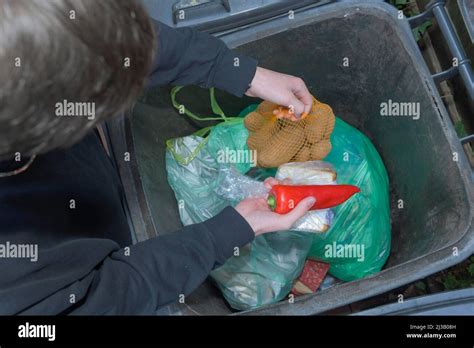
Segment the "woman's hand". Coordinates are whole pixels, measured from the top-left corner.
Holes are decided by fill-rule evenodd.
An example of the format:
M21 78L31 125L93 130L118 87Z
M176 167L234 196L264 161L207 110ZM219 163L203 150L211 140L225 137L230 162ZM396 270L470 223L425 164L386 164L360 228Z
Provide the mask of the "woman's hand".
M244 218L249 224L257 235L265 233L290 229L297 220L308 212L310 208L315 204L315 197L307 197L298 204L293 210L286 214L282 214L274 213L268 206L266 198L247 198L240 202L235 208ZM280 182L273 178L269 178L263 182L269 190L274 185L282 183L287 184L287 180Z
M294 111L295 116L299 118L303 113L308 114L311 110L313 102L312 96L308 90L304 81L300 78L280 73L270 70L258 67L250 88L246 93L247 96L260 98L288 108L289 109Z

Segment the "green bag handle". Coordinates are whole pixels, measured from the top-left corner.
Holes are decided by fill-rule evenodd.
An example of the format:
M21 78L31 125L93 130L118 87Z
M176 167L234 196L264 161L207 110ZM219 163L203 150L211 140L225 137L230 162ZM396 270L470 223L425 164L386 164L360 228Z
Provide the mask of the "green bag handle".
M200 121L224 121L230 120L236 117L227 117L222 109L218 103L215 96L215 89L211 87L210 92L210 103L212 110L214 114L218 115L218 117L203 117L192 112L185 107L184 108L184 114L189 117L195 120ZM178 93L185 86L176 86L171 91L171 97L172 105L179 111L183 104L182 104L177 101L176 97Z
M227 117L217 101L215 95L215 88L210 88L210 104L214 114L218 115L218 117L203 117L192 112L184 107L184 114L192 119L199 121L223 121L220 123L233 123L242 119L239 117ZM173 150L173 139L167 139L166 144L167 148L179 164L186 166L198 155L203 146L207 143L208 139L207 137L214 126L208 126L197 131L192 134L203 138L203 140L189 156L185 157L180 155ZM179 110L183 104L179 103L176 98L177 95L184 86L176 86L171 91L171 99L173 107Z

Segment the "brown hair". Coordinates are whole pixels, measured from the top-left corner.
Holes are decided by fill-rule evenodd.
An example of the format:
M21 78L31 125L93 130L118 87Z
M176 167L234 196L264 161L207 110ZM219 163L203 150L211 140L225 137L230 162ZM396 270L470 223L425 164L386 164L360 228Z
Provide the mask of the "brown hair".
M82 138L97 122L119 113L132 104L142 91L153 61L155 46L155 34L146 12L138 0L2 0L0 6L0 159L10 158L17 151L27 156L74 144ZM95 107L95 118L81 117L58 117L56 106L64 101L75 103L87 103Z

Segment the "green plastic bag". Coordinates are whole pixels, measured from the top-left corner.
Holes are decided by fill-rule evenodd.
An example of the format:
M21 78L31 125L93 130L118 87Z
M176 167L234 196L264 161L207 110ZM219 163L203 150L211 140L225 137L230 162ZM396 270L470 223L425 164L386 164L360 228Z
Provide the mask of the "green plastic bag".
M389 185L387 173L383 163L377 151L368 138L356 129L338 118L331 138L332 150L324 160L332 164L336 170L338 183L351 184L360 187L361 192L343 204L334 208L335 217L329 230L323 234L314 234L309 256L331 263L329 273L340 280L349 281L357 279L379 272L385 263L390 253L391 228L390 221L389 192Z
M240 310L252 309L281 300L290 292L294 282L301 272L307 256L330 262L330 273L341 280L354 280L380 271L390 252L390 229L387 173L380 158L374 147L364 135L341 120L337 119L331 139L334 148L325 160L334 166L338 174L338 182L360 186L362 192L336 209L332 226L328 232L321 234L287 231L266 234L258 237L222 266L212 272L211 276L231 306ZM169 182L180 205L180 218L185 225L203 221L219 213L226 206L238 203L225 201L215 193L219 168L224 164L217 162L219 150L248 150L246 143L248 135L241 117L231 118L225 116L211 93L211 103L213 110L223 122L187 137L169 140L167 144L166 163ZM252 176L262 180L275 173L274 169L252 170ZM251 169L251 163L239 163L235 166L240 173L245 174ZM240 116L244 116L255 109L255 104L243 110ZM172 96L174 106L180 106L175 100L177 89ZM203 119L187 111L194 118Z

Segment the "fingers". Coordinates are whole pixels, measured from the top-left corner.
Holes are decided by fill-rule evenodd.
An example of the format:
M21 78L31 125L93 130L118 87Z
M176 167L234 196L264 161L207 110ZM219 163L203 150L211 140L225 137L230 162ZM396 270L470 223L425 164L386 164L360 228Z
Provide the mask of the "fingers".
M281 107L281 106L273 111L273 114L279 119L287 119L293 121L298 121L298 119L296 116L293 105L290 105L289 108Z
M302 79L299 79L293 92L300 102L301 101L304 105L304 109L302 113L305 114L309 114L311 111L313 103L313 98L306 85Z
M313 103L313 98L311 94L308 90L303 80L299 78L292 78L291 87L289 91L291 93L287 107L289 109L284 109L280 108L274 111L274 114L279 118L286 118L291 120L296 121L307 116L311 111Z
M316 200L314 197L308 197L304 199L293 209L293 210L286 214L282 216L288 229L291 228L296 221L307 213L312 207L315 204Z
M269 191L272 187L272 186L280 184L279 180L276 179L272 177L270 177L264 180L264 185Z
M272 177L268 177L263 182L265 187L269 190L275 185L287 185L291 184L291 180L290 178L286 178L282 180L278 180L278 179Z
M287 118L291 120L296 121L305 115L310 113L313 102L313 99L304 81L300 78L280 73L259 67L257 67L256 73L249 89L245 94L252 97L257 97L286 107L291 110L282 111L277 112L278 116L282 118Z
M273 113L276 117L281 119L282 118L289 119L293 121L297 121L298 120L300 115L304 114L305 105L301 102L293 95L291 95L289 99L290 99L290 102L288 103L288 107L278 107L280 108L274 110Z
M265 187L269 190L275 185L289 185L291 184L291 180L290 178L286 178L282 180L279 180L272 177L268 177L263 182Z
M296 118L297 119L299 119L301 115L305 112L305 104L296 97L293 93L289 107L290 114Z

